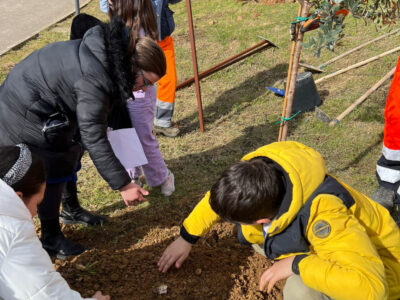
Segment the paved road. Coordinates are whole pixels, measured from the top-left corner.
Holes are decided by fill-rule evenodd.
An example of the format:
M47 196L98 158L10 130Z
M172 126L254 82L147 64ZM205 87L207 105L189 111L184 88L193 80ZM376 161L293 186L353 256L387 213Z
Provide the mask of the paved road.
M75 12L75 0L0 0L0 56L10 49L28 39L42 30L57 22ZM83 6L91 0L80 0L80 6Z

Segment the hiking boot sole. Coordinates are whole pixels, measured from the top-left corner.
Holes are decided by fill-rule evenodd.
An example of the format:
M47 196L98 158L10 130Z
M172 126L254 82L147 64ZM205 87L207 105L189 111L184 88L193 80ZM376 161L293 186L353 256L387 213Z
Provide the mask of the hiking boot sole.
M79 253L67 255L61 254L55 251L46 249L47 248L44 248L46 252L47 252L50 257L53 257L60 260L66 260L68 256L76 256L82 254L85 250L86 252L86 249L83 251Z
M81 221L78 221L66 219L62 217L60 217L60 221L64 224L69 225L80 224L86 227L91 226L96 226L94 225L90 225L89 223Z
M84 226L84 227L93 226L103 226L106 222L107 224L107 220L102 221L99 223L90 223L82 221L76 220L67 219L61 216L60 217L60 221L64 224L69 225L80 224Z
M180 130L176 128L173 128L176 130L173 132L169 132L169 130L167 130L171 127L166 127L165 129L161 127L158 127L154 126L153 129L153 134L156 135L163 135L167 137L173 138L178 136L180 132Z

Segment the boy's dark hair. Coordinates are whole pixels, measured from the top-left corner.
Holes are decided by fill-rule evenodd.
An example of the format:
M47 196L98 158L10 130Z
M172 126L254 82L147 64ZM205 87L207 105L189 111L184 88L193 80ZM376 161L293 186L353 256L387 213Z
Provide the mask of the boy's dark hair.
M23 178L10 186L15 190L23 193L24 197L29 197L39 192L41 185L45 182L46 178L46 174L44 164L42 160L39 157L32 153L32 163L29 169ZM3 178L12 167L18 159L20 154L20 148L16 146L2 146L0 149L0 178Z
M211 207L222 219L233 222L247 223L250 224L258 220L266 218L272 218L277 214L285 192L283 173L277 167L276 163L265 157L256 157L248 161L241 161L233 165L224 171L218 181L213 185L210 195L210 203Z

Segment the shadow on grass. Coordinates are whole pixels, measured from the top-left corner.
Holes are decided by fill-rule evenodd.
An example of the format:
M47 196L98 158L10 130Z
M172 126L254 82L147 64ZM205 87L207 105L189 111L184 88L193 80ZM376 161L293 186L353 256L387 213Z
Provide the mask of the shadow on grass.
M360 152L358 156L351 161L348 165L343 167L343 168L338 169L338 168L332 170L332 173L334 173L338 171L345 171L352 167L357 165L360 161L376 147L383 144L383 133L382 133L377 136L377 138L370 145L361 152ZM379 157L378 158L377 156L376 161L378 161Z
M327 100L329 96L330 92L329 94L329 90L318 90L318 95L319 95L322 102L321 106L322 105L323 105L325 100Z
M175 159L167 160L166 162L168 166L174 173L175 177L176 191L170 198L163 197L157 188L150 191L149 201L150 205L159 204L163 207L173 206L182 203L183 199L199 199L209 189L225 168L229 167L233 163L240 160L242 156L262 146L276 141L278 136L279 129L279 125L272 122L267 123L255 126L251 126L244 128L241 135L237 138L222 146L216 147L209 150L196 153L191 153ZM103 206L97 213L104 214L108 214L116 210L120 210L125 208L124 202L120 201L107 206ZM292 122L290 130L294 130L294 128L298 122ZM296 118L299 120L303 115L300 115Z
M175 193L169 197L164 197L157 188L150 191L148 198L149 206L140 208L141 213L134 217L134 222L141 219L140 214L148 214L150 209L152 211L160 209L159 213L163 215L170 215L170 210L178 212L175 217L171 215L169 221L164 224L169 225L182 221L192 208L212 186L224 169L225 169L235 162L239 161L244 155L262 146L276 141L278 136L279 129L279 125L271 122L255 126L251 126L244 128L242 133L239 137L224 145L213 148L209 150L196 153L192 153L173 159L166 161L169 168L174 172L176 189ZM125 207L124 203L120 201L103 207L96 213L107 214L120 209L122 214ZM298 122L292 122L290 130L293 130ZM300 114L298 118L303 117Z
M279 125L272 122L267 123L255 126L250 126L244 129L241 136L222 146L216 147L206 151L190 154L174 159L167 161L168 167L173 170L176 180L176 191L174 195L175 199L181 199L187 197L192 198L196 196L201 197L214 183L223 171L235 162L239 161L244 155L255 150L260 147L273 142L277 141L279 129ZM291 129L292 131L298 122L291 123Z
M124 233L137 227L145 226L148 230L152 227L162 225L168 227L176 225L180 225L183 220L190 212L194 206L210 188L223 171L233 163L238 161L247 153L253 151L262 146L276 141L280 125L268 122L264 124L245 128L241 136L222 146L219 146L203 152L188 154L178 158L167 161L168 166L173 170L176 180L176 191L172 196L167 198L162 196L157 190L151 192L148 198L148 204L140 206L138 209L130 208L126 209L122 201L103 207L96 213L105 214L115 211L114 215L109 223L99 228L82 228L81 232L87 232L94 237L98 234L106 237L105 233L109 228L113 234L104 240L106 242ZM291 126L293 127L298 122L294 122ZM141 234L136 239L142 239Z
M258 73L244 80L240 85L225 91L219 96L216 99L213 103L203 108L203 119L205 124L212 124L225 115L240 113L240 110L252 105L252 101L256 99L267 91L265 86L270 86L283 76L284 76L288 66L287 64L278 64L272 68ZM181 126L182 135L198 129L198 111L178 121Z

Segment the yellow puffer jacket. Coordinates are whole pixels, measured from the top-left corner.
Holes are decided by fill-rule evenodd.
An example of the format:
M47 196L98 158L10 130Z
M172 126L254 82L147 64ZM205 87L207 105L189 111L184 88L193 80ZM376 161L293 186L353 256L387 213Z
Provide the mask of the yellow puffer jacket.
M262 156L270 158L280 166L285 176L287 191L277 216L272 223L264 238L261 225L250 225L242 226L242 232L247 241L260 244L264 243L264 249L268 257L275 259L296 255L293 265L293 271L300 275L306 285L327 295L334 299L400 299L400 231L387 210L342 182L326 174L324 162L320 154L311 148L296 142L278 142L264 146L245 156L242 160L249 160L255 157ZM185 220L181 229L181 236L186 240L193 243L220 219L209 206L209 191Z

